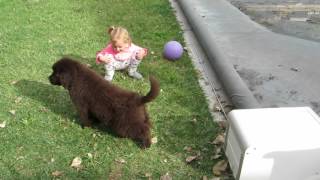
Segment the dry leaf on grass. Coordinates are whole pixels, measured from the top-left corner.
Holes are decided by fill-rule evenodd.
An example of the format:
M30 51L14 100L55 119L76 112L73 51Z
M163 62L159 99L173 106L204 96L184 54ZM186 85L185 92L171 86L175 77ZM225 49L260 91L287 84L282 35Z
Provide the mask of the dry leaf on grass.
M189 156L186 158L186 162L189 163L190 163L198 158L197 154L196 156Z
M211 159L218 159L223 156L219 154L215 154L217 155L212 156Z
M222 111L221 107L216 105L215 107L214 105L214 111L217 112L222 112Z
M79 169L81 168L81 165L82 161L80 157L75 157L72 162L70 166L74 168Z
M15 159L18 160L25 159L25 157L24 156L20 156Z
M50 110L46 109L48 108L42 107L40 109L41 112L48 112Z
M18 81L14 80L10 82L11 85L15 85Z
M212 144L217 145L221 145L225 143L225 135L224 134L221 134L217 135L217 136L213 142L212 140Z
M198 122L196 118L195 118L190 121L193 123L197 123Z
M15 102L16 104L20 102L21 102L22 98L23 97L17 97L15 100Z
M16 111L14 110L10 110L9 113L13 115L17 114L16 113Z
M88 158L91 159L93 158L93 155L91 153L87 153Z
M156 144L158 141L157 137L153 137L151 140L151 142L152 144Z
M217 155L221 154L222 150L222 147L216 147L215 150L215 154L213 155Z
M52 171L52 176L57 177L59 177L63 175L63 172L59 171L54 171L53 173Z
M186 146L182 149L188 152L191 152L192 151L192 147Z
M126 161L124 159L120 158L118 159L115 160L115 161L122 164L126 163Z
M228 127L228 125L227 121L219 121L218 124L221 129L224 130Z
M5 121L1 123L0 124L0 128L5 128L6 125L6 121Z
M223 172L224 173L226 171L228 164L229 163L225 160L222 160L218 162L214 165L213 170L213 174L216 176L221 176Z
M166 173L166 174L160 177L160 180L172 180L172 177L168 174L170 173Z
M145 173L145 177L149 178L153 176L152 175L151 173Z

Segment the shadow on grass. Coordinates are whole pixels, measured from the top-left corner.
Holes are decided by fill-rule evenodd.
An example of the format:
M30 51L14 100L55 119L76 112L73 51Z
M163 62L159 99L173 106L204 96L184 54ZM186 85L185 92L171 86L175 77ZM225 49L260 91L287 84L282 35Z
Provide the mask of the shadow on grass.
M49 110L56 114L62 115L64 117L71 120L76 118L75 115L75 110L71 102L68 94L65 90L60 87L55 86L47 84L41 82L26 80L19 80L15 85L19 94L23 96L25 96L35 100L39 102Z

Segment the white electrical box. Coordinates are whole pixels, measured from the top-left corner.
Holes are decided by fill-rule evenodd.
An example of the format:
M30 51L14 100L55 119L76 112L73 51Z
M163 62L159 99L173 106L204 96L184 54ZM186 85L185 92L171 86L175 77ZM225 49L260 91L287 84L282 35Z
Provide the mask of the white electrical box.
M320 180L320 118L310 107L292 107L290 108L277 108L247 109L233 110L228 114L229 120L229 125L226 137L226 146L225 148L227 157L234 176L238 180Z

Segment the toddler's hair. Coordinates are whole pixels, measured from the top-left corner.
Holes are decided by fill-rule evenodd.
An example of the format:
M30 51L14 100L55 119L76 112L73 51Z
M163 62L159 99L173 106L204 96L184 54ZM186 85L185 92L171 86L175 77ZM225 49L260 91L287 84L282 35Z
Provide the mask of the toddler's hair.
M121 41L125 43L131 44L131 38L128 32L125 28L118 26L119 27L112 26L108 28L108 33L110 36L110 40L112 44L115 44L116 42Z

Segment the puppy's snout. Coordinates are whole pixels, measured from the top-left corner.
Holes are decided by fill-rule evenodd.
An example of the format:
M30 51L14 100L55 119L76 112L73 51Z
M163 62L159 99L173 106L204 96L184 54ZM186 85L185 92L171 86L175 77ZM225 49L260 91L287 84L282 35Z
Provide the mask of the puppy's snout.
M59 85L59 83L56 77L52 74L48 77L48 78L51 84L54 85Z
M49 80L52 85L53 83L53 78L51 74L48 78L48 80Z

